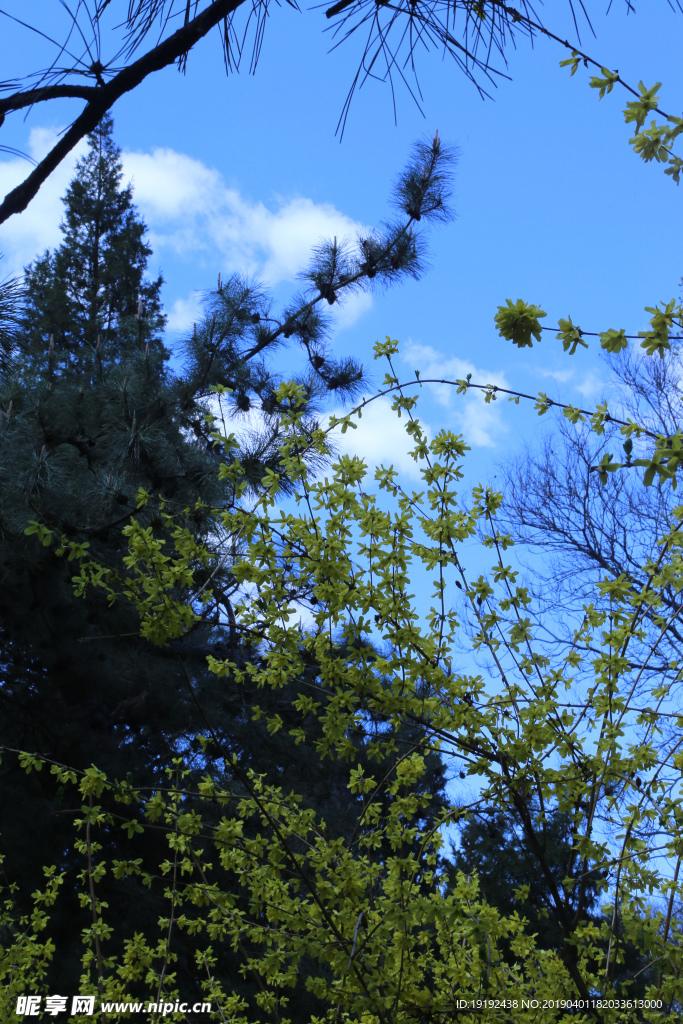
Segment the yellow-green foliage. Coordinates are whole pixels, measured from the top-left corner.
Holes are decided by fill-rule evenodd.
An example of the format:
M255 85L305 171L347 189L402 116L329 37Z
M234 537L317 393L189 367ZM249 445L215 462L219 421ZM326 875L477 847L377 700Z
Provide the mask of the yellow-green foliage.
M678 618L661 594L683 588L683 507L662 540L640 590L624 577L600 583L569 648L560 652L537 641L532 598L505 557L512 540L495 526L502 495L478 486L467 503L455 494L467 445L446 430L429 442L391 365L395 342L376 349L390 360L385 386L406 421L422 476L420 491L407 490L392 469L380 468L371 494L362 461L343 455L317 480L304 468L298 424L303 396L294 384L280 387L292 438L281 447L281 472L298 484L294 502L280 510L277 473L269 475L257 503L214 512L223 536L240 540L242 554L234 569L243 596L234 608L235 627L261 647L247 666L211 659L211 670L235 687L247 678L267 689L302 680L293 709L299 718L291 733L298 744L315 743L324 772L326 758L345 758L349 765L349 797L358 810L355 836L346 843L295 794L270 786L223 749L208 717L201 744L223 758L227 788L207 775L189 801L182 757L168 769L168 786L152 793L106 778L94 767L82 775L24 753L24 770L48 769L80 796L81 812L75 814L85 946L82 992L122 1001L137 984L152 998L177 999L172 939L176 928L195 936L198 966L215 1019L253 1024L244 1003L214 980L215 949L228 945L259 984L259 1021L287 1021L289 992L302 974L334 1024L404 1024L431 1021L544 1023L564 1020L572 1003L573 1021L663 1021L679 1011L683 992L680 938L682 717L662 718L660 710L676 697L683 671L673 665L666 684L637 668L656 655L659 638ZM428 833L418 823L430 795L421 789L425 753L437 749L476 793L474 803L496 808L517 825L565 931L563 950L539 949L529 923L517 914L505 918L481 897L476 877L459 876L448 886L439 861L446 828L471 812L454 799ZM168 505L155 535L132 522L125 529L130 551L124 573L95 564L84 547L61 546L81 567L74 580L78 594L93 586L138 607L141 633L156 644L171 643L191 625L211 595L211 570L221 551L201 548ZM3 903L0 1015L11 1018L18 993L38 990L51 953L49 912L61 879L50 869L31 918L15 919L11 886ZM137 935L115 954L116 907L98 901L98 882L105 872L165 888L167 911L155 935ZM97 833L119 827L142 843L147 829L165 829L169 855L154 874L142 872L142 858L108 864ZM571 817L575 852L564 879L557 881L544 858L545 817L555 808ZM629 942L656 968L644 1006L611 980ZM356 766L354 738L371 718L396 728L375 733L373 776ZM602 892L602 917L591 919L574 910L591 878ZM470 575L464 548L481 535L489 571ZM395 738L402 722L420 729L421 740L403 748ZM417 604L413 590L420 579L431 580L431 602ZM290 595L309 594L306 626ZM505 310L507 336L521 344L510 318L520 305ZM44 545L59 539L38 523L34 530ZM308 442L325 453L327 440L321 430ZM267 722L273 733L286 725L278 713ZM601 406L591 422L599 430L607 412ZM239 480L239 467L224 466L222 474ZM575 328L569 319L562 329L571 344Z

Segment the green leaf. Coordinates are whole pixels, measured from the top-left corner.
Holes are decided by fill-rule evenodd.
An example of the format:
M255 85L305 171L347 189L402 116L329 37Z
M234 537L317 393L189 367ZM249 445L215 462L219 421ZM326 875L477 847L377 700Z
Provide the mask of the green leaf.
M589 347L583 339L581 329L573 323L570 315L567 320L561 318L558 322L560 330L556 337L563 342L564 351L569 351L570 355L574 355L579 344L585 348Z
M31 521L24 531L24 534L28 536L35 535L42 545L46 547L52 543L53 535L52 531L50 530L42 524L35 521Z
M570 76L571 78L573 76L578 68L581 58L580 54L575 49L572 53L572 57L560 61L559 66L562 67L571 67Z
M541 327L539 320L547 315L540 307L526 303L520 299L515 303L508 299L505 306L499 306L498 311L494 319L500 336L511 341L519 347L533 347L532 337L540 342L541 336Z
M590 87L599 89L599 99L603 98L605 94L611 92L615 83L619 81L619 76L618 72L611 72L602 66L601 70L603 78L595 76L591 78L589 83Z
M617 353L628 347L628 340L624 329L618 331L610 328L608 331L600 333L600 342L602 348L611 353Z
M658 95L658 91L661 87L662 83L658 82L650 89L646 89L642 81L638 85L641 95L640 99L628 102L627 107L624 113L625 123L630 123L635 122L637 133L641 129L649 113L657 108L659 99Z

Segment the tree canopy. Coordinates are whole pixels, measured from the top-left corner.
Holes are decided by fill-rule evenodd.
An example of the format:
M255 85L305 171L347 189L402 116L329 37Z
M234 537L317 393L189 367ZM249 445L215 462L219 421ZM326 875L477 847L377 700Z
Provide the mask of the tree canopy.
M277 398L281 379L269 362L284 345L300 347L302 370L296 379L306 398L299 442L305 448L326 400L353 397L363 378L359 364L333 355L326 308L358 289L420 275L425 249L416 223L449 218L449 154L438 138L418 145L394 192L402 218L352 243L321 242L302 272L304 289L279 311L259 284L233 276L205 296L205 313L184 340L184 361L171 370L160 300L161 279L149 281L145 273L150 250L129 186L124 185L110 118L103 119L66 193L62 244L26 268L23 306L14 283L4 287L8 345L0 380L0 580L1 743L9 748L29 747L82 771L95 763L111 777L132 778L151 788L165 785L165 770L180 751L191 757L194 787L209 768L220 781L223 770L196 738L207 709L225 744L273 785L286 777L322 815L333 813L340 836L352 833L352 809L339 805L349 774L344 764L322 774L286 733L273 734L250 714L254 706L280 713L306 679L293 680L282 694L259 694L254 686L238 689L208 671L207 657L236 657L239 664L259 664L255 641L238 631L231 604L237 587L231 570L241 542L215 519L214 511L260 492L264 475L274 474L282 496L295 485L281 470L279 447L286 408ZM85 602L74 600L70 567L31 537L31 520L53 524L110 568L123 573L129 552L121 528L133 516L151 534L164 533L168 508L188 527L196 590L190 601L205 608L202 622L183 615L190 628L160 648L141 636L131 602L110 604L94 591ZM57 853L57 869L68 873L75 866L63 785L46 774L27 777L9 760L0 769L0 850L7 876L22 877L21 912L42 880L42 866ZM81 926L64 892L53 909L58 945L47 976L49 984L78 988ZM115 901L120 913L117 934L128 937L155 924L162 904L135 878L111 892L107 876L103 899ZM179 976L186 992L198 985L191 949L181 939ZM108 855L122 860L131 854L127 836L113 833L105 843ZM430 789L438 808L444 769L435 754L430 763ZM226 985L242 984L229 956L219 955L217 973ZM236 457L242 467L239 481L221 477L220 465ZM152 841L144 854L154 869L163 849ZM217 436L215 424L236 427L228 446ZM136 495L142 488L156 497L146 509L137 506ZM186 684L186 670L202 700L201 714ZM304 459L321 466L330 456L321 450ZM203 553L208 540L220 562L209 565ZM230 390L219 413L214 401L217 389ZM366 763L368 740L357 736L357 751ZM296 598L305 603L311 596L302 584ZM300 997L302 1018L311 1005Z
M291 681L307 681L276 709L251 708L273 736L285 731L321 763L346 762L355 826L346 837L285 783L271 785L226 745L188 671L185 683L204 720L197 740L206 758L221 766L189 791L190 765L181 751L168 771L168 783L149 792L131 780L114 781L94 767L79 772L31 752L11 753L28 772L44 770L80 793L81 807L72 811L80 858L85 950L81 986L110 1008L121 999L162 1000L173 1010L179 991L175 932L191 935L206 998L231 1022L292 1020L294 992L301 982L324 1008L312 1018L382 1024L458 1017L464 1021L559 1021L569 1016L601 1022L663 1021L681 1010L680 665L665 679L645 671L682 609L667 606L666 593L683 587L681 508L674 511L637 591L624 576L607 576L595 585L566 646L547 645L535 619L533 598L508 561L512 538L498 527L503 495L478 485L468 498L457 495L467 445L447 430L429 441L415 416L417 381L399 381L392 364L398 344L388 339L375 352L389 362L384 387L405 419L423 481L421 493L407 488L392 468L378 467L372 488L362 460L341 455L324 477L314 479L307 467L298 424L305 413L305 393L297 383L281 383L277 399L287 410L279 459L298 500L291 508L278 508L279 474L269 470L254 501L214 511L216 522L245 545L233 564L235 629L251 639L258 656L246 663L214 654L207 661L211 672L235 686L286 694ZM123 530L129 553L122 569L109 568L55 527L36 521L29 530L59 557L73 556L76 595L98 592L136 608L141 636L156 644L176 643L204 612L193 596L197 549L173 506L163 503L156 533L135 516ZM509 873L521 882L502 902L491 890L491 873L478 880L463 848L449 870L442 857L446 828L482 819L514 840ZM115 915L99 894L106 878L139 877L166 901L159 930L117 942ZM9 899L5 920L16 936L6 961L13 971L8 1006L27 978L40 978L48 955L39 927L18 919ZM469 787L428 821L427 757L435 750ZM229 947L258 984L254 1000L223 987L214 970L218 951ZM518 340L535 334L541 310L519 303L499 309L498 328ZM68 872L49 869L45 887L34 894L42 928L59 885L72 886ZM169 850L156 871L142 861L147 835L162 827ZM128 833L134 846L126 860L108 858L104 838L115 828ZM478 533L492 564L487 574L468 571L467 546ZM219 474L243 490L240 462L225 463ZM672 477L656 440L652 462L666 486ZM350 430L372 397L328 429ZM420 577L431 587L431 607L413 597ZM470 658L461 670L456 663L463 636L469 636ZM327 432L316 429L307 444L327 451ZM301 591L310 595L305 624L296 611ZM367 738L371 765L361 763L357 737ZM142 511L157 501L142 489L135 500ZM208 542L203 557L210 568L221 558ZM600 432L608 412L600 406L591 425ZM648 430L624 421L622 437ZM453 381L462 394L477 382ZM519 855L531 865L525 881ZM491 402L503 396L487 385Z
M300 295L279 312L261 290L238 278L218 282L203 319L188 336L183 371L169 369L152 282L148 301L112 307L99 259L82 259L79 231L65 233L65 249L33 264L28 276L37 298L18 316L11 285L0 296L0 325L10 345L2 377L1 541L4 701L1 737L5 819L11 826L0 883L0 1011L21 1016L30 997L47 1015L58 975L93 1000L69 1019L124 1020L134 1004L148 1021L218 1019L231 1024L479 1024L663 1022L680 1016L683 1005L683 821L680 623L683 582L683 508L674 499L683 461L683 430L675 403L651 417L639 409L583 408L474 380L402 380L396 370L397 342L388 337L374 348L387 373L378 393L359 399L362 367L331 355L323 310L353 289L420 271L419 222L449 215L439 137L420 145L395 194L402 218L348 249L332 239L315 252ZM420 389L430 382L483 393L486 402L532 402L541 417L557 407L569 429L595 439L581 445L583 494L616 525L598 486L651 516L636 545L623 535L570 608L559 636L556 609L541 603L516 566L505 495L485 483L463 490L464 439L445 428L431 438L418 420ZM587 332L569 318L550 328L539 305L506 298L494 316L499 336L523 350L553 332L569 356L594 338L612 356L640 347L642 397L672 367L683 330L683 305L675 300L648 307L649 325L637 334L599 324ZM373 402L388 395L405 427L421 477L418 490L389 465L376 468L334 449ZM672 146L683 124L644 122L657 107L657 90L640 86L626 110L637 152L679 177ZM64 299L57 331L37 290L70 253L88 272ZM305 370L291 380L272 373L265 357L292 338L300 347ZM556 464L539 461L534 493L572 510L576 486L541 479ZM323 426L320 404L337 391L358 404ZM142 251L144 228L133 218L117 227L131 256ZM114 147L93 180L111 180L111 201L122 198ZM624 82L604 67L590 84L603 95ZM245 441L238 427L255 412L263 429ZM149 3L141 43L165 4ZM566 63L573 75L589 59L575 50Z

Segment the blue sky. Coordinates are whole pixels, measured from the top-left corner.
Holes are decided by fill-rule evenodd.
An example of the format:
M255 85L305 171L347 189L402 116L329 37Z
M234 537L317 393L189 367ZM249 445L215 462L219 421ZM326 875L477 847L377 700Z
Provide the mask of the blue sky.
M680 191L658 166L645 165L631 153L621 111L629 97L618 89L600 103L583 68L572 78L557 65L568 53L542 38L532 47L524 40L508 52L510 81L501 79L492 99L482 101L449 59L436 52L417 56L425 118L405 90L398 89L396 126L389 88L372 81L356 96L342 143L334 132L360 52L354 41L331 53L324 11L272 7L257 73L225 76L217 38L208 38L192 53L184 78L174 68L158 74L114 108L116 136L155 250L151 271L161 268L166 279L164 300L177 333L196 317L196 293L235 270L260 275L285 299L310 246L322 235L351 234L388 216L388 189L417 137L435 132L460 151L455 183L456 221L431 233L431 268L424 278L356 303L343 312L335 339L336 352L355 354L369 366L373 342L387 334L400 340L407 373L465 375L533 392L543 390L577 404L596 403L609 374L594 348L569 359L549 332L539 347L521 352L497 337L492 321L499 303L520 297L544 306L548 325L569 313L586 331L625 327L631 333L644 327L643 307L678 295L683 266L680 251ZM683 106L683 71L680 58L683 17L661 0L627 16L625 6L589 8L597 38L582 24L582 48L631 83L663 81L661 105L674 113ZM528 409L424 390L421 414L433 432L443 425L464 433L471 446L474 475L491 475L495 462L538 438L539 421ZM70 160L53 177L29 209L0 228L5 271L15 271L46 246L59 241L60 197L73 171ZM66 103L6 118L0 142L39 155L79 108ZM353 435L354 446L373 460L401 459L399 427L380 406ZM0 48L4 78L49 55L49 46L3 20ZM567 5L545 15L548 25L562 37L577 38ZM0 193L6 192L29 167L9 157L0 160ZM31 4L46 29L60 33L54 2Z

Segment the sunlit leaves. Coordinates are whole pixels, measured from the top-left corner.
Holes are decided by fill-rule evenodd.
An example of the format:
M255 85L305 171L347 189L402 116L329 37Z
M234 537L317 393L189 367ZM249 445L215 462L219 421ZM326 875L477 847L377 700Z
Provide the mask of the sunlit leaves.
M509 298L504 306L499 306L498 311L494 319L501 337L511 341L518 347L532 347L533 343L532 338L539 342L541 338L541 326L539 320L547 315L540 307L527 303L520 299L514 303Z
M601 99L607 94L611 92L615 83L619 81L619 76L618 72L610 72L607 68L601 68L602 77L595 76L590 79L589 86L599 90L599 99ZM562 61L559 66L565 66L572 65L572 75L576 69L576 65L572 62Z
M600 339L601 347L610 353L617 353L628 347L628 341L624 330L611 329L600 333Z
M666 957L666 978L650 985L652 997L680 1001L683 964L677 911L665 937L656 906L683 895L683 883L658 856L679 854L682 813L680 738L663 727L656 703L667 695L660 677L640 678L633 647L644 660L657 657L659 640L676 618L663 600L683 590L683 526L673 522L640 577L606 575L590 593L568 646L543 643L544 615L507 554L512 541L497 520L504 507L501 493L484 485L460 492L465 440L444 429L430 442L416 416L415 397L400 386L394 405L413 440L421 490L409 490L395 469L380 468L374 492L363 460L342 455L317 478L304 465L297 426L305 396L291 386L282 391L284 432L278 468L298 485L291 508L275 508L271 475L250 506L235 504L212 514L228 536L239 536L244 547L234 566L234 624L251 642L249 659L211 658L209 665L226 692L239 694L245 683L283 698L275 712L254 706L271 735L286 730L298 746L311 744L323 773L331 757L349 766L338 801L354 813L354 836L347 840L285 786L269 785L224 744L209 720L199 746L222 758L222 780L206 775L189 792L187 764L178 756L168 768L168 785L151 792L111 781L93 767L79 773L57 766L62 785L77 787L76 854L85 865L77 884L84 911L84 967L92 990L120 993L129 978L174 992L171 932L180 927L194 938L198 962L209 970L204 987L236 1024L249 1019L242 1004L224 993L211 973L215 944L231 951L259 981L259 1020L277 1020L300 976L334 1020L414 1024L431 1016L462 1016L454 999L516 999L515 1024L536 1024L538 1009L520 1001L622 996L618 983L604 973L609 940L634 943L647 964ZM80 594L94 587L136 608L146 637L168 646L201 616L200 594L210 594L215 552L195 540L183 517L162 507L156 533L133 522L127 525L125 570L115 573L94 562L85 547L75 552ZM539 880L553 878L547 910L565 922L564 948L542 949L533 928L517 914L503 915L480 896L476 877L443 874L443 829L487 806L507 817L524 837ZM95 955L110 942L115 909L98 902L97 885L106 872L120 880L142 871L138 854L150 829L163 833L167 849L155 872L144 877L165 902L160 935L129 936L118 954ZM673 480L683 454L682 434L656 439L648 457L639 457L648 433L629 421L619 437L630 465L645 469L645 482ZM424 825L431 799L424 763L437 750L471 787L466 808L459 790L433 826ZM36 932L50 920L37 893L37 929L19 931L14 903L4 912L16 977L23 984L44 957ZM575 856L558 877L546 862L544 839L548 812L569 815ZM519 303L499 309L499 329L522 348L540 335L540 308ZM575 910L591 876L598 876L606 909L588 920ZM114 826L129 834L130 860L108 864L102 841ZM679 313L670 305L651 308L651 334L663 340ZM603 431L609 416L604 402L591 417L568 405L566 418ZM630 1024L633 1012L607 1006L607 1024ZM607 454L595 471L603 479L624 468ZM560 323L570 349L582 336L569 319ZM26 771L40 770L46 759L22 753L20 763ZM486 1014L497 1024L510 1019L510 1006ZM643 630L643 612L653 613L654 635ZM372 771L359 758L359 745L367 742ZM430 589L427 601L415 596L420 578ZM643 1021L659 1021L659 1009L644 1008ZM555 403L541 394L537 408L543 413ZM325 438L314 431L309 443L323 450ZM352 411L336 427L354 424ZM393 341L380 352L391 360Z
M624 114L625 123L635 123L636 131L640 131L649 113L657 108L659 100L658 92L662 84L661 82L656 83L652 88L647 89L641 80L638 86L640 94L640 98L634 101L628 102Z
M649 357L656 352L660 357L664 357L664 352L671 348L669 335L675 320L681 316L681 307L672 299L663 308L657 307L646 307L646 311L653 314L650 321L651 327L650 331L639 332L639 336L644 339L641 345Z
M561 318L558 322L560 329L557 338L562 341L564 351L568 351L570 355L574 355L579 344L587 349L588 345L583 338L581 329L572 323L571 315L566 320Z

